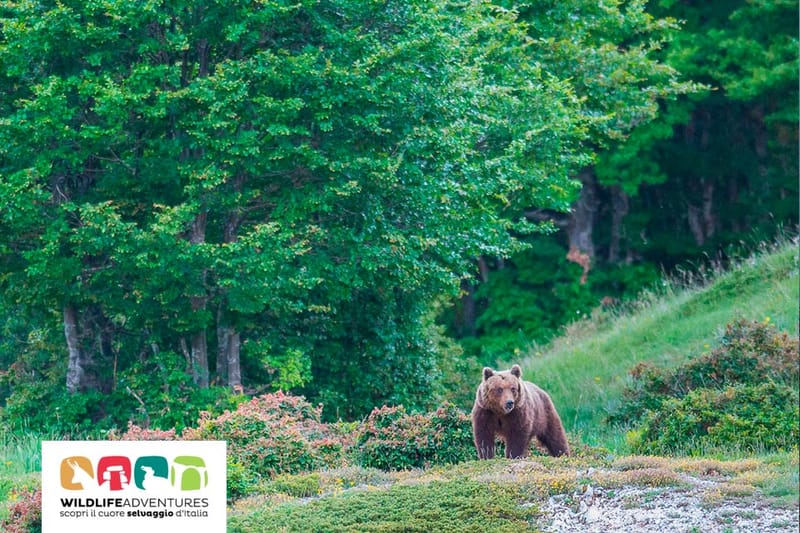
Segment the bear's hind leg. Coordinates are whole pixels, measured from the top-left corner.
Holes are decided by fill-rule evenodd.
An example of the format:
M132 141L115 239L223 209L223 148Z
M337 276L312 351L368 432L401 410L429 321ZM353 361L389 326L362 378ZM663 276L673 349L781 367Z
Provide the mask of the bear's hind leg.
M530 450L530 438L522 432L514 432L509 434L505 440L506 457L512 459L528 457Z
M537 436L538 440L543 444L552 456L557 457L564 455L568 456L570 455L570 451L565 432L560 421L555 421L548 426L547 431Z

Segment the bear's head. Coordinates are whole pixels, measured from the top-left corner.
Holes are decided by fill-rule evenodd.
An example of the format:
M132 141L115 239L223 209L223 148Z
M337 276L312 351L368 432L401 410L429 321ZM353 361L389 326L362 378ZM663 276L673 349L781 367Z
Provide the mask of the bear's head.
M500 415L510 414L519 404L523 397L523 390L524 384L521 378L521 367L515 364L509 371L496 371L487 367L483 369L483 379L481 385L482 406Z

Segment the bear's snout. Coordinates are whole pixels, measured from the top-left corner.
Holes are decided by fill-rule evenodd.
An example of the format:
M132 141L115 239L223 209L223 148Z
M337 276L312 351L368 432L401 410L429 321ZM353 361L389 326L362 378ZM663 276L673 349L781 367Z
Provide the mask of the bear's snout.
M504 406L506 413L510 412L514 407L514 401L512 400L507 400Z

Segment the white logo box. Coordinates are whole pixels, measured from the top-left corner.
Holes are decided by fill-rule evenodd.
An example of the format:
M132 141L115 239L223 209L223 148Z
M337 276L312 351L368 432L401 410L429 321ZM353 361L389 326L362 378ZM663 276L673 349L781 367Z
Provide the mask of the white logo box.
M213 533L224 533L226 529L226 443L222 441L42 441L42 533L173 533L192 530Z

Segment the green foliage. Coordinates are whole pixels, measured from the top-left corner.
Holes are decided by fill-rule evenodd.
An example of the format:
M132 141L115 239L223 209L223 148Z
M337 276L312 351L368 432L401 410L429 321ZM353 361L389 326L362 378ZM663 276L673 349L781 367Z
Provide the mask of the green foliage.
M475 334L461 339L467 353L478 354L481 362L490 366L512 359L511 353L517 354L534 340L542 345L557 335L565 325L587 317L604 302L611 304L621 299L632 299L640 292L657 281L658 273L654 267L647 265L624 267L604 264L593 270L585 282L581 280L582 267L567 260L567 248L548 236L533 236L525 239L532 247L504 262L502 267L492 271L487 281L479 285L474 296L481 311L475 323Z
M640 428L632 433L630 443L636 452L662 454L683 453L696 450L721 449L731 449L755 452L787 450L796 445L800 436L800 408L798 404L798 389L770 382L759 385L739 384L721 389L703 388L692 390L685 397L664 399L658 410L647 412Z
M598 179L606 186L621 186L632 198L625 228L627 244L636 255L670 268L684 260L694 260L703 252L713 255L733 244L739 244L744 233L756 240L772 239L782 223L791 228L797 223L797 176L798 12L794 2L778 1L692 3L671 1L650 3L647 10L657 17L671 17L681 21L681 31L674 33L661 51L663 61L681 73L683 77L706 85L706 90L665 102L656 121L634 130L625 145L601 153L596 164ZM701 226L691 227L692 209L706 210ZM677 219L675 213L687 213Z
M678 27L675 18L653 16L646 8L646 3L640 1L599 4L590 0L547 0L547 1L503 3L520 11L520 17L530 23L528 31L539 46L534 53L546 68L553 68L553 73L568 80L572 89L581 99L580 105L583 113L590 117L589 125L592 130L591 142L596 145L608 145L609 141L624 139L632 129L653 119L658 111L657 100L694 90L693 84L678 81L678 72L670 65L659 62L659 52L674 36Z
M253 489L253 482L252 475L248 470L248 468L228 455L226 457L226 496L229 501L237 500L249 494Z
M247 397L242 394L233 392L230 388L218 386L201 389L193 387L191 377L187 372L185 359L175 353L161 353L159 357L135 364L118 376L118 388L110 394L97 399L98 404L107 406L110 415L105 424L114 427L124 427L125 423L130 421L150 427L166 429L173 428L180 432L183 428L193 426L202 411L217 414L229 409L235 409L237 405L245 401Z
M261 510L246 516L232 516L228 524L231 532L262 531L279 531L294 532L317 531L359 532L398 531L420 532L439 531L444 533L481 532L514 532L526 529L537 514L537 506L523 506L519 503L525 496L524 491L517 487L476 481L466 478L443 482L434 482L408 486L396 485L387 490L348 493L338 497L313 501L303 505L287 504Z
M789 1L657 2L603 3L572 0L561 2L508 2L503 5L520 9L521 17L532 21L530 33L544 35L536 52L548 58L543 65L559 64L559 72L569 72L574 92L583 97L583 110L597 120L591 123L596 152L592 167L584 173L594 204L584 220L578 221L579 211L567 218L529 205L526 213L535 220L551 219L561 228L531 249L544 260L551 248L562 246L564 255L553 254L544 268L524 252L501 262L482 279L477 292L481 294L474 331L456 324L454 331L465 338L467 352L485 355L486 362L533 342L546 343L553 333L598 305L604 296L621 300L635 296L637 277L643 281L664 269L670 274L706 258L725 264L732 259L732 251L774 239L784 231L795 232L798 219L798 32L797 4ZM549 270L566 255L567 234L576 227L590 228L592 260L586 288L558 271L554 289L546 284L535 292L519 280ZM675 70L682 81L669 86L687 91L674 97L647 99L659 90L657 81ZM560 299L555 294L562 289L575 297ZM584 46L589 42L603 42L610 46ZM651 33L638 31L647 26L659 28ZM591 80L602 80L600 91Z
M4 377L13 388L14 392L0 412L0 417L9 428L20 430L30 427L37 427L43 432L76 438L99 435L108 430L125 426L130 422L147 427L181 429L193 425L202 411L217 413L233 408L246 398L225 387L195 388L185 370L185 360L176 354L162 353L159 358L136 363L117 376L117 387L110 391L88 391L70 394L61 385L58 371L44 364L31 371L32 365L42 357L47 357L50 364L55 350L48 355L46 351L38 351L29 357L21 357ZM54 406L49 409L40 409L41 405Z
M425 408L440 375L441 355L427 337L422 319L436 299L457 294L460 280L472 273L474 257L504 257L524 247L513 235L541 229L524 221L520 210L529 206L565 210L577 189L569 176L591 158L591 136L616 134L650 115L655 97L675 91L674 73L645 56L663 37L662 27L636 4L622 13L615 5L600 11L589 2L551 3L550 12L536 16L485 2L452 3L437 0L233 3L179 0L167 3L117 2L4 3L0 14L0 204L0 286L4 308L22 311L31 330L76 331L66 366L64 341L54 343L42 372L51 374L48 389L72 376L71 392L125 390L118 380L130 382L154 423L185 424L169 402L154 402L141 376L162 364L167 394L185 399L185 389L229 382L261 390L292 388L326 404L332 414L355 419L383 402ZM136 412L138 400L103 401L102 408L115 419ZM172 365L173 354L188 354L185 370ZM636 35L626 52L615 44ZM562 21L588 21L565 29Z
M103 421L103 399L100 393L83 393L71 395L60 389L46 389L40 390L32 387L24 390L15 391L15 399L2 411L3 419L10 429L20 430L26 427L39 427L44 432L78 438L96 434L104 429L108 429L108 421ZM41 410L42 405L54 406L49 410Z
M625 399L618 414L611 418L630 422L638 419L640 426L630 434L629 442L636 450L651 453L668 453L708 448L734 448L764 450L783 449L797 442L799 412L797 367L800 363L797 339L780 333L765 321L759 322L738 320L728 325L718 347L671 370L660 369L651 365L639 365L631 372L635 383L624 392Z
M390 470L400 470L425 467L436 464L452 464L475 458L471 421L467 415L451 404L446 403L433 412L425 414L414 414L407 412L403 406L375 408L360 429L356 444L362 466Z
M445 365L443 346L434 344L427 336L424 304L410 294L398 291L382 294L369 290L355 290L350 295L350 301L342 304L341 310L348 318L344 321L331 321L320 325L327 330L329 345L314 349L331 356L315 358L312 368L313 378L312 386L301 389L309 398L326 406L328 419L353 419L370 411L375 405L407 403L411 409L429 409L436 402L436 384L441 376L440 368Z
M4 476L15 476L27 474L41 470L41 458L40 454L41 440L57 440L58 434L43 433L26 428L20 431L13 431L6 427L0 434L0 473Z
M623 392L624 402L619 412L611 417L612 421L630 421L641 417L646 410L665 410L661 403L669 398L679 398L696 389L720 389L738 384L756 386L768 381L794 388L798 388L798 340L778 331L767 321L750 321L739 319L727 325L717 347L709 352L690 359L674 369L663 369L648 363L639 364L630 371L634 382Z
M276 493L285 494L294 497L309 497L318 495L321 491L321 477L319 473L316 472L308 474L284 475L277 476L268 482L262 489L267 493Z

